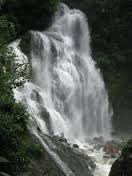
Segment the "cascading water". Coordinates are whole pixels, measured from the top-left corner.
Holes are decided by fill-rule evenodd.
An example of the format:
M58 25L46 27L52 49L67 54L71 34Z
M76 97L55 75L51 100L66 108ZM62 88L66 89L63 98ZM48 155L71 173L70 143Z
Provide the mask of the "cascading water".
M31 45L30 63L32 68L32 79L21 88L14 90L15 96L17 100L22 102L28 109L31 115L31 123L30 128L35 135L42 140L38 133L38 126L42 133L53 134L57 134L64 133L65 137L73 143L78 141L84 143L87 138L98 136L102 136L107 139L110 138L111 127L109 106L107 92L106 92L104 83L99 70L96 66L91 56L90 47L90 38L88 26L85 16L80 10L70 10L66 5L62 4L57 13L53 24L47 31L41 32L31 31L32 38ZM18 48L19 42L14 42L11 46L20 60L25 57Z

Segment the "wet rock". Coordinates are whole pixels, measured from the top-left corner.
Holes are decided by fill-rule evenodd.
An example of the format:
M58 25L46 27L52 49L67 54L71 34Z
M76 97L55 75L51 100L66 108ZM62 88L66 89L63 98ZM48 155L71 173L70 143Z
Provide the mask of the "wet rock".
M43 103L41 102L43 101L38 91L34 89L31 94L31 99L39 103Z
M68 143L61 142L59 141L60 137L56 136L52 137L45 135L42 136L45 142L53 152L55 152L59 157L66 165L71 171L72 172L74 176L93 176L93 172L95 168L95 165L91 158L89 157L80 150L76 150L74 147L70 147L68 144ZM56 141L55 139L56 137Z
M62 142L67 143L67 139L63 137L60 137L59 141Z
M116 160L112 166L109 176L132 176L132 158L126 157L128 158L125 158L121 156L120 158Z
M61 135L59 141L62 142L67 143L67 139L64 137L64 133L61 133Z
M93 176L93 172L95 168L95 165L91 158L86 155L80 150L76 150L75 148L71 147L70 147L68 143L61 142L59 141L60 137L61 136L53 135L55 136L50 136L42 134L40 134L44 142L48 147L48 150L52 151L49 153L45 147L40 158L36 159L32 159L29 165L28 166L27 171L18 175L19 176L65 176ZM67 167L68 169L66 174L60 165L62 164L64 168ZM61 162L57 163L58 158L59 158ZM37 138L36 140L37 144L39 142Z
M106 154L112 156L110 157L115 157L119 156L120 151L119 147L115 144L110 142L107 142L104 146L103 150Z
M44 119L48 132L50 135L53 135L51 122L50 117L50 115L46 108L42 106L40 106L40 115L42 119Z
M52 138L54 141L59 141L60 137L57 135L53 135Z
M79 145L75 144L73 144L74 149L75 148L79 148Z
M37 130L40 134L41 132L41 131L40 127L37 127Z
M104 160L106 157L106 159L110 159L112 157L108 154L104 154L103 156Z
M1 157L0 158L0 170L2 174L6 173L11 174L14 172L16 168L15 169L15 164L12 162L11 162L5 158Z
M60 142L67 143L67 139L63 136L53 135L53 138L56 142Z

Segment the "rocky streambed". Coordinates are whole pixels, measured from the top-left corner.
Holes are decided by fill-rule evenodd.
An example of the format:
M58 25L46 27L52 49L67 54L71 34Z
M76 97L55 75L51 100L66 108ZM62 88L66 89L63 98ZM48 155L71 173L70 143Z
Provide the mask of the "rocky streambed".
M45 149L45 153L39 161L32 161L29 168L30 168L29 176L33 175L36 176L35 170L37 169L37 172L39 176L46 174L49 176L108 176L110 171L111 166L118 156L119 156L120 152L118 148L117 147L117 143L113 141L105 142L102 137L89 140L86 143L79 146L79 144L71 144L62 134L61 136L55 135L51 136L43 134L41 134L41 131L38 127L37 131L37 135L39 132L39 138L43 145ZM28 176L23 174L20 176Z
M110 172L110 176L116 176L117 173L121 173L122 171L124 161L122 157L121 156L116 161L116 158L120 155L120 151L117 143L113 141L105 142L102 137L89 140L85 144L80 146L77 144L70 144L67 140L62 134L61 136L55 135L51 136L44 134L42 134L40 129L38 127L37 132L39 134L40 139L42 139L44 148L39 158L35 159L35 158L31 160L28 166L25 171L21 173L16 175L15 171L13 170L14 164L9 162L8 160L2 159L0 163L1 170L0 175L1 176L7 176L5 175L15 176L19 175L20 176L45 176L43 175L50 176L108 176ZM131 158L129 157L128 156L127 162L130 166L131 162ZM35 142L40 142L35 137L34 138ZM110 169L112 165L112 168L111 173L110 170ZM3 169L2 165L4 165Z
M56 135L52 136L44 135L45 134L40 134L41 140L42 138L42 143L50 157L52 163L56 166L55 169L57 168L63 173L56 173L56 175L54 176L59 176L63 175L70 176L82 176L80 175L87 176L93 176L93 173L95 169L96 165L93 161L83 150L79 148L79 145L75 144L70 144L67 140L67 139L62 136L60 137Z

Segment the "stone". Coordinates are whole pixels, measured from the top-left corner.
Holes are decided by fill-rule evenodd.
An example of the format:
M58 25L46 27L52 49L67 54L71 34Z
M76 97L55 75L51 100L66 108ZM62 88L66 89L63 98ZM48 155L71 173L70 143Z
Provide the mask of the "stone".
M73 144L74 149L75 148L79 148L79 145L75 144Z
M67 139L63 137L60 137L59 140L61 142L67 143Z
M118 146L112 143L108 142L104 145L103 152L104 150L104 152L112 157L117 157L118 156L120 151L118 147L116 147Z
M22 52L27 56L29 57L27 58L30 58L31 46L31 32L26 32L22 37L19 45Z
M34 89L31 94L31 99L41 104L42 103L42 99L38 91Z

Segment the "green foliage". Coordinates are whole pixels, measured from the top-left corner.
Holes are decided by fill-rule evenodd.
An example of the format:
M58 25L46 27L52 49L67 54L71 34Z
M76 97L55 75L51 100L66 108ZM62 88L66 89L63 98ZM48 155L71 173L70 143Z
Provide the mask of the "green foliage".
M57 7L57 6L60 1L61 0L49 0L49 5L50 3L51 9L52 7L54 11Z
M12 40L12 38L13 40L16 34L15 29L15 25L10 21L8 16L4 15L3 15L1 16L0 17L0 47L5 44L6 44Z
M7 46L8 43L13 40L16 36L15 28L15 24L9 20L11 19L6 15L1 15L0 18L0 156L2 156L8 159L14 163L15 163L16 168L16 172L26 167L28 163L32 157L36 157L41 155L41 147L36 144L33 143L31 138L28 132L27 126L28 124L29 115L25 108L22 104L16 102L14 98L13 92L13 88L15 88L23 85L27 80L27 72L28 64L21 64L16 61L16 56L12 52Z
M37 0L2 0L0 3L1 12L0 10L0 150L0 155L6 158L15 163L17 171L20 171L21 169L25 169L33 157L37 158L41 157L43 150L40 144L33 143L31 137L28 133L27 127L28 123L29 115L25 108L22 104L16 102L14 98L13 92L13 88L21 86L27 81L28 75L28 70L29 64L21 64L16 61L16 57L7 46L7 45L21 34L31 29L37 30L47 28L52 15L56 9L59 2L59 0L47 0L49 1ZM38 16L40 18L38 21Z
M16 61L16 57L15 54L12 53L11 48L8 48L4 46L0 48L0 69L2 70L3 74L1 74L0 79L2 83L2 80L6 81L12 87L17 87L23 85L26 81L28 77L28 72L27 74L28 66L30 66L26 63L19 63Z
M132 154L132 139L127 140L129 141L123 143L122 148L122 153L123 157L126 157Z
M24 136L23 137L19 144L19 150L17 150L15 154L15 158L18 164L18 170L22 169L26 169L26 168L28 164L31 160L33 158L37 159L41 158L42 154L43 152L44 154L44 151L41 145L33 142L31 138L32 137L28 135L28 133Z
M26 74L23 69L24 64L19 64L14 62L15 60L15 55L11 53L11 52L8 48L4 47L3 47L1 48L0 49L0 73L1 71L0 78L0 131L0 156L6 157L8 159L16 163L16 167L17 171L18 171L25 168L32 157L40 157L41 155L42 150L41 146L32 142L31 138L28 133L28 129L27 128L29 115L24 106L19 103L16 103L15 99L14 98L12 88L15 87L22 86L26 79ZM19 81L19 77L20 79L22 75L25 79ZM23 67L22 69L20 68ZM17 83L16 81L17 78Z
M29 162L32 157L40 157L41 155L42 150L41 146L32 142L31 138L28 133L28 129L27 128L29 115L24 106L19 103L16 102L13 95L13 91L12 88L15 87L21 86L25 83L26 79L26 75L25 68L27 69L27 65L20 64L15 62L15 55L6 47L4 46L0 48L0 73L1 71L0 78L0 131L0 156L1 156L5 157L11 161L15 162L16 164L17 171L26 167L28 162ZM23 79L19 78L23 77Z

